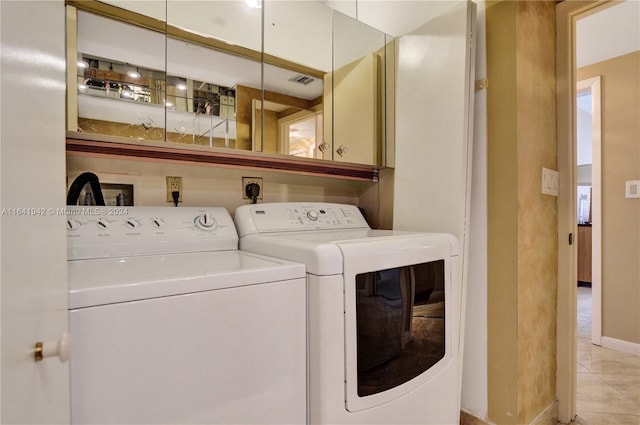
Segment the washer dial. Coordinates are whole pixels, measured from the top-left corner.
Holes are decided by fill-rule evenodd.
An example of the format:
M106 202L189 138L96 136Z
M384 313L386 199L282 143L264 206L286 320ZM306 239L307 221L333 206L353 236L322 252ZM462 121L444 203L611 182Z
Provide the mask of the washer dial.
M213 230L217 227L216 220L212 216L212 215L208 213L204 213L196 217L194 221L196 226L197 227L203 230Z

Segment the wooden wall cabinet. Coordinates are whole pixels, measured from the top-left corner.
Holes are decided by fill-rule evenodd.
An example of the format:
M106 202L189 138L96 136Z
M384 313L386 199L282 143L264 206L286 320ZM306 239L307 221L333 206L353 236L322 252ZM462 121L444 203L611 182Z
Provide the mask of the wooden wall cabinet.
M591 224L578 224L578 281L592 283L592 228Z

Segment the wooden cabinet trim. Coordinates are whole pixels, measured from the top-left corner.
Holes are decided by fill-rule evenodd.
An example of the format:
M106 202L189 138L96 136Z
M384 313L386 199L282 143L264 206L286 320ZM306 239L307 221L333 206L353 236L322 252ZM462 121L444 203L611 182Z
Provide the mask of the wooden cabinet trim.
M83 133L67 132L66 145L67 154L77 155L139 160L161 162L174 162L223 167L244 168L256 168L268 171L320 176L352 180L378 182L379 169L374 167L300 158L235 151L231 152L221 149L192 146L185 148L161 142L147 142L133 143L125 138L121 138Z

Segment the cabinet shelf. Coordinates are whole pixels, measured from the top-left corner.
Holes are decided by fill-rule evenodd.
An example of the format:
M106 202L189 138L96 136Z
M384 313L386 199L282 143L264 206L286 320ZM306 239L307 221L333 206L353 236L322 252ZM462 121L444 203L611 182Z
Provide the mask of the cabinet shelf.
M249 152L237 151L189 145L185 147L164 142L137 141L134 143L127 138L97 135L85 133L67 132L66 139L66 150L69 155L90 156L100 157L165 162L189 163L195 165L206 165L224 167L261 169L267 171L300 174L363 181L378 182L379 169L371 166L326 161Z

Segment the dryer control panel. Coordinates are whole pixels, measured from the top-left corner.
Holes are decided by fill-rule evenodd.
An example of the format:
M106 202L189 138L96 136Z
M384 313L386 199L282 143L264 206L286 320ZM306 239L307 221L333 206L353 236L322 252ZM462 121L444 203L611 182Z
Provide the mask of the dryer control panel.
M346 204L320 203L265 203L263 204L247 205L239 207L235 213L235 222L241 237L248 234L274 232L283 232L317 230L364 229L370 228L358 207Z
M67 244L69 260L187 252L234 250L238 249L238 236L233 222L226 209L218 207L201 208L189 207L174 208L170 207L133 207L69 206L66 210Z

